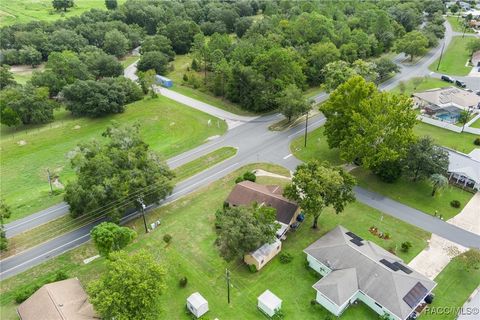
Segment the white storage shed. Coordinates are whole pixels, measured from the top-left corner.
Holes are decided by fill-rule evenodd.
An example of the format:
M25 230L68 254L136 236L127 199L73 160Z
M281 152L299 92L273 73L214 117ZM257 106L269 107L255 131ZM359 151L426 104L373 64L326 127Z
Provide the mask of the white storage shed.
M258 298L258 308L264 313L270 317L274 316L277 311L281 309L282 300L278 298L275 294L268 290L265 291L265 292L261 294Z
M187 307L193 315L197 318L199 318L206 313L209 309L207 300L197 292L195 292L187 298Z

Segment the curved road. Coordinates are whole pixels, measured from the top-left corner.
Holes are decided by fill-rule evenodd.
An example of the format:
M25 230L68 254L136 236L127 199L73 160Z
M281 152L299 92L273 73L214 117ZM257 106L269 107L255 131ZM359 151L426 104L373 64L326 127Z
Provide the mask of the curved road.
M168 164L172 167L176 167L182 164L193 160L222 146L232 146L238 148L237 155L178 184L172 193L161 205L171 202L214 181L247 164L257 162L267 162L279 164L293 171L300 162L290 152L290 141L303 133L305 128L303 123L283 132L273 132L268 130L268 126L280 120L280 115L271 115L248 119L232 114L220 114L218 109L177 93L168 96L193 108L203 107L206 112L214 112L227 121L232 119L235 123L226 134L192 150L168 160ZM379 210L464 246L480 248L480 236L471 233L378 194L358 187L355 190L357 200ZM69 250L89 240L89 230L103 219L96 221L16 255L0 261L0 279L4 279ZM412 66L402 66L400 73L379 86L384 90L389 90L396 86L399 81L405 81L409 78L429 74L428 66L439 56L442 42L438 47L432 50L416 64ZM69 208L63 203L25 218L6 225L7 232L9 236L46 222L67 213ZM325 118L321 114L311 119L309 126L309 132L324 124ZM453 34L448 23L445 41L447 47ZM329 96L323 93L314 98L318 102L326 100ZM124 219L124 221L137 217L138 213L134 213ZM401 54L394 59L397 63L403 59Z

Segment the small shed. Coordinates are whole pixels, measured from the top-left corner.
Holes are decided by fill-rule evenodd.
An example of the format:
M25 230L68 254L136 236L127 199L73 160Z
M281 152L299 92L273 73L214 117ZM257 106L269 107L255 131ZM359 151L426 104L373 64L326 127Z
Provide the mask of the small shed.
M156 83L162 85L160 86L166 87L168 88L173 86L173 81L170 79L160 75L156 75L155 78Z
M256 269L259 270L272 259L281 251L281 242L279 239L275 239L275 240L272 244L267 243L263 245L255 251L244 255L244 262L249 265L255 265Z
M206 313L209 309L207 300L197 292L195 292L187 298L187 307L192 314L197 318L199 318Z
M274 316L277 311L281 309L282 300L278 298L275 294L268 290L267 290L261 294L258 298L258 308L264 313L270 317Z

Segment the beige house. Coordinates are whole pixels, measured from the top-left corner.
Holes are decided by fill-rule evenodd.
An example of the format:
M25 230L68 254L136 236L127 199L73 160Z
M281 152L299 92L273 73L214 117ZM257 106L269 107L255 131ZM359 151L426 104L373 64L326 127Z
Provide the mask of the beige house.
M51 283L44 285L18 307L17 310L18 315L21 320L87 320L100 319L96 314L92 306L88 300L88 296L77 277L65 280Z
M281 250L282 244L280 240L276 239L273 243L269 244L267 243L263 245L255 251L245 255L244 258L244 262L248 265L255 265L256 269L259 270L278 254Z

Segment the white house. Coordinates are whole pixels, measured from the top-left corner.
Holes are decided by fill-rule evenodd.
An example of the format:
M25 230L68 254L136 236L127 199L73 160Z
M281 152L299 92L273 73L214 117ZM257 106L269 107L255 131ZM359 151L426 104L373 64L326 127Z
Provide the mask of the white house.
M388 314L391 319L402 320L408 319L417 308L425 304L424 300L431 292L436 285L433 281L406 266L401 259L373 243L364 240L341 226L338 226L332 230L304 250L310 267L317 271L323 277L312 286L316 291L316 301L336 316L340 316L348 306L358 300L363 302L380 315Z
M469 155L464 154L447 148L449 155L449 165L448 167L449 181L462 187L474 190L480 190L480 161L478 158L479 151L474 151Z
M268 290L267 290L261 294L258 298L258 308L263 312L269 316L271 317L274 316L277 311L281 309L282 301L282 300L278 298L275 294Z
M199 292L195 292L187 298L187 307L192 314L197 318L199 318L206 313L209 309L207 300L202 297Z

